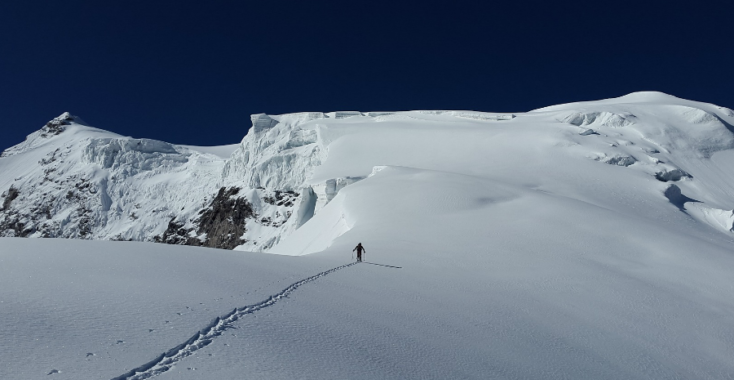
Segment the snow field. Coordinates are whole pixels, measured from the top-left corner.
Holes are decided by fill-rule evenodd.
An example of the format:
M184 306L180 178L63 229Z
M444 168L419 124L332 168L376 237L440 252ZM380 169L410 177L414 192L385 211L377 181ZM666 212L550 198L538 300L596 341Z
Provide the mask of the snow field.
M0 379L43 379L53 369L60 371L54 379L103 378L111 379L152 360L160 354L186 341L196 332L210 324L213 319L231 312L234 308L258 303L281 291L292 283L332 267L331 260L308 260L272 255L258 255L251 261L249 253L132 242L99 242L46 239L1 238L0 250L0 338L5 343L1 351Z

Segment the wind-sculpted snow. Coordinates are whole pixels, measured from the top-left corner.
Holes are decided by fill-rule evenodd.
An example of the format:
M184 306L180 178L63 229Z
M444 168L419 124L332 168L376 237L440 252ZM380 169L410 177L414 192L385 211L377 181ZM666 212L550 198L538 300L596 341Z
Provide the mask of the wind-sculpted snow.
M199 350L211 344L213 340L222 335L222 333L231 328L238 319L273 305L284 298L301 286L337 271L357 264L355 261L322 272L296 282L265 300L258 303L237 308L226 314L216 318L207 326L196 333L185 342L167 351L149 362L111 380L141 380L154 377L167 371L178 362Z

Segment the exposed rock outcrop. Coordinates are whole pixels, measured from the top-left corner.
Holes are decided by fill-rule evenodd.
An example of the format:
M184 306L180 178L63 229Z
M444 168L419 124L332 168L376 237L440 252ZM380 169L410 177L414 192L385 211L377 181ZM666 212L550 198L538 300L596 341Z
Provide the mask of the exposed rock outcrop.
M232 249L247 242L242 237L246 230L246 224L256 218L252 206L245 197L237 196L242 189L236 187L230 188L222 187L208 207L201 210L197 219L192 222L197 228L186 228L186 223L178 221L174 217L169 223L167 228L162 235L154 237L154 241L163 243L172 244L188 245L227 249Z
M246 198L237 196L241 189L236 188L221 188L216 196L212 201L210 207L202 211L198 221L198 234L206 234L205 246L228 249L232 249L246 241L240 237L245 233L247 221L256 218L251 205Z
M80 124L84 123L79 123L80 119L72 115L68 112L64 112L63 114L47 122L45 126L41 130L42 134L40 135L43 137L51 136L60 134L66 130L66 126L71 125L72 122L76 122Z

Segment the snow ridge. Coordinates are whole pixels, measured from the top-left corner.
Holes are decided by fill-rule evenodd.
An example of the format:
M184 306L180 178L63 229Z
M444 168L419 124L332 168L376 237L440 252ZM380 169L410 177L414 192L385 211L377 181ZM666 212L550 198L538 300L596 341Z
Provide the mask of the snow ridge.
M185 342L161 354L153 360L111 380L139 380L151 378L169 370L178 362L210 344L214 338L219 336L228 329L232 328L232 324L242 317L273 305L281 299L286 297L300 286L313 281L337 271L354 265L359 262L352 262L319 273L296 282L265 300L258 303L237 308L225 315L216 318L207 326L195 334Z

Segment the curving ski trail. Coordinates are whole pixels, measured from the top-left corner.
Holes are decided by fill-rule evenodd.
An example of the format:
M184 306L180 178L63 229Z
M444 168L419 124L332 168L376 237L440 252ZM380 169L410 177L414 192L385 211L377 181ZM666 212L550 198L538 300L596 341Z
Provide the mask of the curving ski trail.
M292 284L280 292L258 303L238 308L227 314L216 318L207 326L195 334L185 342L163 353L151 361L136 368L120 376L114 378L111 380L139 380L151 378L167 371L177 362L191 355L198 350L210 344L214 338L220 335L242 316L253 313L264 308L271 306L305 283L310 282L334 272L358 264L354 262L330 269L299 281Z

